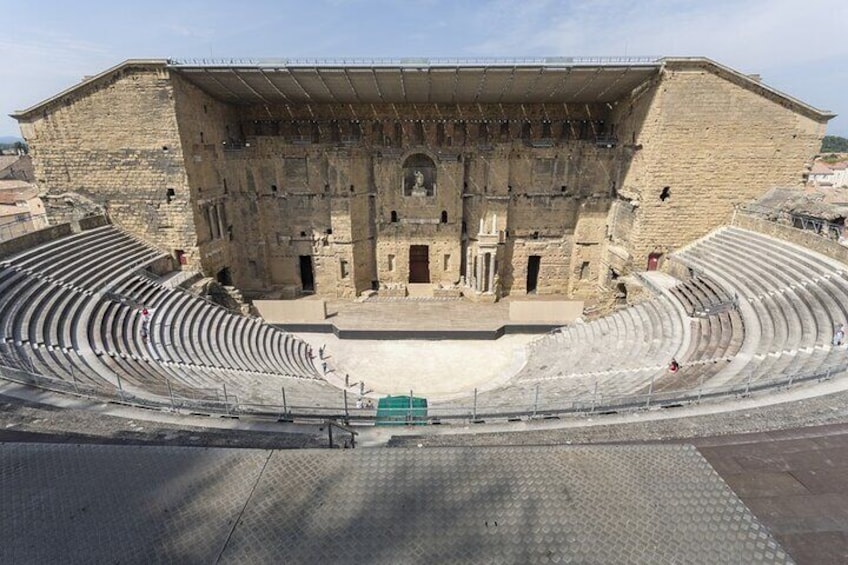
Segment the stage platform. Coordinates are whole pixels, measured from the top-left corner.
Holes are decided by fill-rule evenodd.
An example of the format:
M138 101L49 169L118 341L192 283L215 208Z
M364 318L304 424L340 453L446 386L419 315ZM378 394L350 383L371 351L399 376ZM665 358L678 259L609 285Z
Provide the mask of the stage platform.
M282 322L270 320L268 322L286 331L306 333L332 333L340 339L378 340L382 339L493 340L509 334L542 334L573 321L566 318L556 321L510 320L510 298L491 304L476 303L467 300L447 299L404 299L369 300L364 302L342 301L326 301L327 317L323 322L299 321L295 320ZM563 296L544 296L540 297L520 297L521 301L565 301Z

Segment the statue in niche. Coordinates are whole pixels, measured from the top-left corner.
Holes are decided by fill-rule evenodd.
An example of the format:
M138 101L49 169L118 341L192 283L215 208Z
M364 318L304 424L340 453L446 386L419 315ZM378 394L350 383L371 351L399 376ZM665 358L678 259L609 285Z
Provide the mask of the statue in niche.
M419 170L414 171L414 183L411 190L413 196L426 196L427 192L426 188L424 184L424 174Z
M434 196L436 184L436 164L429 156L420 153L411 155L403 161L402 184L403 193L405 196L426 197Z

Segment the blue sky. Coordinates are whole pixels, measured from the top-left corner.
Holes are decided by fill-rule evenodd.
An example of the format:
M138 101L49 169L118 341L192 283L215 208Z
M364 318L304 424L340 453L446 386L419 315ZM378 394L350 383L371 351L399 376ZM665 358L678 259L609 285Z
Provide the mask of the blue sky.
M348 56L376 57L579 56L707 56L745 73L759 73L765 83L819 108L842 114L828 126L828 133L848 137L848 43L845 39L845 26L848 22L848 0L750 0L532 1L436 0L358 1L354 0L254 1L145 0L141 2L0 0L4 23L0 38L0 136L20 134L16 122L5 115L29 106L127 58L329 57Z

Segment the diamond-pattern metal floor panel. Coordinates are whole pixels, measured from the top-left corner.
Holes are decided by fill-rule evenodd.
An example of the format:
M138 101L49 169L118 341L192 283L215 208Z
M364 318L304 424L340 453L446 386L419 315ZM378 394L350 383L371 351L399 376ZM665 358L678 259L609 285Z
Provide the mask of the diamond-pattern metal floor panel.
M156 562L239 563L791 563L788 556L693 447L681 446L623 446L474 448L268 451L185 448L9 444L0 446L0 552L3 562L28 563Z
M97 445L0 444L0 563L18 564L169 563L213 563L219 554L268 457L268 451L165 447Z

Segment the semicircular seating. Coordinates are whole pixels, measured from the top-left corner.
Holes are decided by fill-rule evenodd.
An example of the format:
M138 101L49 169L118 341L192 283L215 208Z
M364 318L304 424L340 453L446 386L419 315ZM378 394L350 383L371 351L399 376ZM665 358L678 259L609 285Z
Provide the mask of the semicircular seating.
M848 266L815 252L784 241L738 228L722 228L674 254L671 258L688 266L695 276L670 288L666 296L661 295L588 323L570 325L528 346L526 365L506 385L477 395L478 410L523 412L580 405L604 399L613 403L635 394L662 393L757 383L780 376L821 374L846 369L848 362L845 347L831 346L834 328L843 323L848 327ZM468 399L442 403L444 410L470 406ZM675 374L667 370L672 355L682 364Z
M258 320L238 315L183 290L166 288L140 272L141 268L165 256L161 251L112 226L103 226L46 243L0 261L0 325L4 334L0 349L0 363L36 375L67 381L76 387L113 396L119 389L143 398L190 399L199 402L238 399L239 404L279 405L284 387L289 407L340 407L343 394L320 377L306 342ZM147 318L141 313L145 307L149 312Z
M530 344L525 365L505 386L479 394L480 409L521 412L593 402L598 398L627 398L640 393L658 393L756 382L784 375L804 375L844 369L848 363L845 348L830 345L835 325L848 324L848 266L802 247L739 228L723 228L675 253L671 258L689 267L695 276L639 303L590 322L569 325ZM0 328L0 364L114 395L117 388L142 397L189 399L199 402L238 398L239 404L280 404L283 387L290 407L336 408L342 405L342 392L323 380L304 341L257 320L238 315L187 292L164 287L139 270L163 256L162 252L109 225L49 242L0 261ZM433 402L434 409L449 411L467 408L469 401ZM673 356L681 362L681 370L671 375L666 367Z
M720 229L676 254L676 259L693 268L708 274L739 298L741 314L750 338L740 352L743 357L736 370L717 375L712 384L729 384L741 382L753 382L783 375L822 373L845 368L847 361L844 348L833 347L831 343L835 327L848 323L848 266L808 249L754 232L733 227Z

